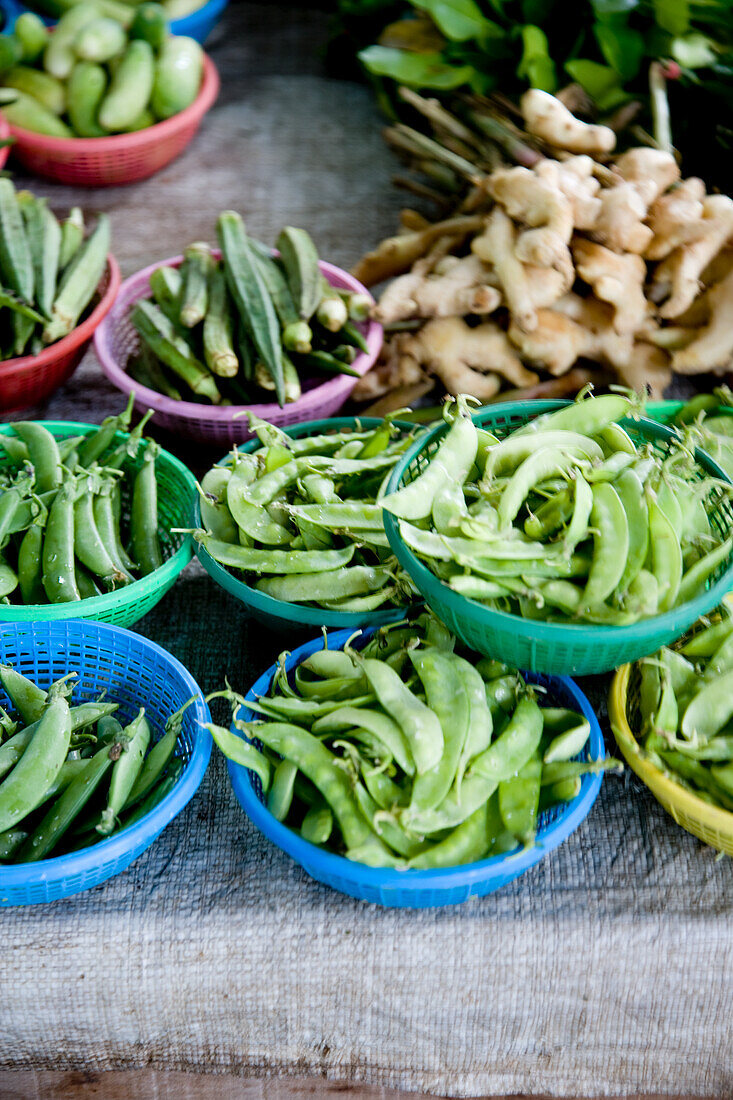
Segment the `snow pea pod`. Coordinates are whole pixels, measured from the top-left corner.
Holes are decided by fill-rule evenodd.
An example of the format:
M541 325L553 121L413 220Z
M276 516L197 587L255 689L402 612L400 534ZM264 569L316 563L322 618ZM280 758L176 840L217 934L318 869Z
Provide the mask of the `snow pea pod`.
M476 862L486 856L501 830L501 823L496 797L490 797L447 837L424 852L410 860L408 866L413 869L426 869L456 866Z
M573 431L585 436L596 436L606 428L620 419L634 416L643 411L643 403L636 397L629 398L618 394L608 394L597 397L587 397L576 401L560 409L540 415L518 430L518 435L550 430L564 430Z
M324 845L328 840L333 830L333 816L331 810L327 807L310 807L303 820L300 831L303 839L315 845Z
M348 500L348 501L329 504L301 505L292 505L288 507L289 514L295 518L303 518L320 526L338 528L349 528L353 530L383 530L382 509L380 505Z
M67 700L56 693L48 703L28 745L12 771L0 785L0 833L14 826L43 801L47 791L54 781L66 757L72 732L71 717Z
M592 563L583 595L583 605L586 610L601 604L614 592L624 572L628 557L629 535L627 516L622 504L613 486L604 481L593 486L593 505L590 518L593 531L594 546Z
M614 484L614 488L621 503L626 517L628 537L628 548L625 565L618 582L617 588L620 593L625 593L644 565L647 557L649 541L649 522L648 509L641 482L633 469L626 469Z
M410 803L404 819L408 824L410 816L433 808L441 802L453 784L470 727L471 709L464 679L459 672L453 655L430 646L430 648L410 651L409 657L423 684L428 706L437 717L442 730L443 746L441 756L434 766L419 773L413 785Z
M418 776L430 770L439 763L444 749L444 736L439 718L429 707L418 699L403 682L398 674L386 663L373 658L364 658L358 655L357 659L366 676L373 691L385 712L393 717L400 727L411 750Z
M238 764L247 768L255 773L260 780L263 790L267 792L270 782L271 768L268 760L255 746L224 727L209 723L203 725L212 735L215 742L224 756ZM249 727L240 721L236 724L253 740L259 737L260 725L252 723Z
M571 447L564 448L539 446L517 469L511 477L500 498L497 510L500 530L509 527L532 490L546 478L569 472L572 468L581 464L578 450Z
M196 530L193 537L221 564L253 573L290 574L320 573L338 569L349 564L356 548L352 545L343 548L320 551L294 551L260 550L242 546L237 546L215 539L204 531Z
M13 429L26 445L29 459L34 468L36 489L40 494L61 486L62 476L61 462L58 444L54 436L42 425L36 422L16 422Z
M376 610L389 601L395 599L399 592L398 586L390 585L379 589L378 591L366 596L356 596L352 598L342 598L338 600L323 599L319 600L320 606L325 609L359 614Z
M657 579L659 595L658 606L660 611L665 611L674 606L679 591L682 575L682 556L680 544L675 529L655 500L649 502L650 551L652 566L652 571Z
M75 576L74 565L74 509L76 490L76 480L68 477L60 488L50 509L43 544L43 585L49 600L53 603L77 601L81 599Z
M66 788L61 796L53 803L46 814L18 851L16 858L18 862L32 862L43 859L55 848L75 819L93 795L112 764L111 749L110 745L103 745L85 765L81 773L76 776Z
M555 430L539 430L531 435L513 433L487 452L484 476L488 485L493 477L515 471L522 463L540 448L554 447L563 450L572 448L572 452L590 461L601 462L604 456L601 447L592 439L573 431L557 429Z
M534 842L539 804L541 785L542 760L536 753L520 768L517 774L501 782L498 789L498 801L501 818L507 830L518 838L526 845Z
M106 806L96 827L97 832L104 836L109 835L117 825L119 815L125 806L131 791L140 773L151 736L150 727L145 717L145 712L142 708L137 717L123 731L123 736L129 739L124 750L114 764Z
M388 511L402 519L416 520L430 516L435 495L446 481L463 483L474 463L478 446L478 440L476 428L465 405L459 401L457 405L457 414L435 453L424 468L413 481L382 499L382 506Z
M267 802L267 807L270 813L279 821L284 821L288 814L292 804L296 777L298 773L298 766L290 760L282 759L275 769L271 786L268 793Z
M733 632L733 618L726 616L719 622L709 625L702 630L697 631L693 636L680 647L680 652L686 656L695 657L710 657Z
M680 727L683 735L689 740L695 740L706 742L725 726L733 716L733 671L727 671L703 686L690 702L685 710Z
M385 569L368 566L354 566L337 572L333 570L260 579L255 585L256 589L277 599L289 602L321 602L355 596L384 588L389 577L389 572ZM337 553L337 551L325 551L321 553ZM354 546L347 547L353 554ZM293 552L289 557L293 558L297 552ZM303 551L298 553L319 553Z
M728 538L710 551L700 559L683 574L675 601L675 607L692 599L703 590L708 580L718 567L728 559L733 549L733 535Z
M222 466L214 466L204 477L199 487L200 507L203 527L220 541L235 543L239 542L239 530L227 505L227 487L232 474L229 468Z
M348 705L339 707L328 714L318 718L311 727L314 734L347 729L353 726L359 726L369 731L381 742L407 776L415 774L415 765L410 747L402 728L387 714L365 707L356 707L353 699Z
M471 766L470 774L498 782L508 779L515 774L537 750L542 735L543 721L541 709L531 695L526 695L519 702L505 729L482 754L475 758Z

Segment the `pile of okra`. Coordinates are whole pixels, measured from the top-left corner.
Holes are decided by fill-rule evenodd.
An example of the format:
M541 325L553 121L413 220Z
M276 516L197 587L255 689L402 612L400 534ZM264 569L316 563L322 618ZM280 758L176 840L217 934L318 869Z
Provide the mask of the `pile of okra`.
M247 740L218 725L209 727L222 753L258 775L271 813L308 841L372 866L421 869L451 867L533 845L541 812L573 799L579 793L582 775L619 764L610 758L595 762L583 757L590 734L589 721L546 692L527 683L517 670L457 648L456 640L439 620L425 613L413 622L384 627L361 648L317 649L288 675L284 653L269 692L251 702L223 691L235 704L234 723ZM262 716L262 720L244 721L238 714L241 706Z
M121 444L115 441L116 432L129 428L133 396L122 414L107 418L99 428L84 436L75 435L58 440L39 422L18 422L13 425L14 434L0 434L0 452L7 456L0 477L0 599L31 605L77 601L123 587L157 569L164 561L158 531L158 496L155 463L160 449L156 443L141 440L145 418ZM123 514L123 492L129 499L129 539ZM131 463L144 445L140 467L136 471Z
M110 241L109 218L100 214L95 228L85 241L84 236L84 220L80 208L74 207L64 223L59 223L44 199L34 196L30 191L16 191L11 181L3 177L0 183L0 360L26 355L37 355L43 348L67 335L75 328L91 301L105 271Z
M317 250L305 230L286 226L277 238L278 255L247 235L241 216L229 210L218 217L217 231L222 261L217 260L207 242L195 242L186 249L181 267L161 266L150 275L151 299L141 298L132 306L131 319L141 339L140 352L127 363L128 373L143 385L176 400L242 405L272 401L273 394L280 405L298 400L302 391L301 380L325 381L330 375L359 375L352 365L358 354L369 350L357 323L367 320L371 300L368 295L337 291L321 275Z
M182 721L181 710L169 718L164 735L153 745L151 729L143 708L124 728L115 716L119 706L112 701L90 700L72 706L68 700L75 674L65 676L46 691L10 666L0 664L0 681L11 703L11 712L0 707L0 862L26 863L71 852L91 845L141 820L173 789L183 770L182 761L174 755Z

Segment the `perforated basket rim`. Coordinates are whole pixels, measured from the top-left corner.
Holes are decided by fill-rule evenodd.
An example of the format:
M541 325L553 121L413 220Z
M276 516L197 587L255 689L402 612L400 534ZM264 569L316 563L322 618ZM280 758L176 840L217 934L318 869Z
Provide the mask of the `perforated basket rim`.
M80 627L86 642L100 642L104 636L125 636L134 640L134 648L152 651L184 680L195 699L193 706L198 718L192 753L179 780L165 798L137 823L78 852L19 865L0 865L0 897L4 888L27 886L53 878L68 877L92 871L101 863L123 856L147 838L147 846L153 842L156 836L188 803L199 787L208 766L212 747L212 736L202 723L211 721L210 711L200 688L191 674L179 660L158 644L134 632L112 624L83 619L72 620L73 625ZM0 637L14 627L25 626L31 635L38 629L48 631L49 640L57 623L50 622L18 624L0 622Z
M252 771L228 759L228 771L236 797L252 822L266 837L305 868L316 867L331 878L376 888L420 891L428 888L449 890L462 885L485 884L495 879L504 880L506 872L515 877L532 867L567 838L589 814L602 785L603 772L583 775L581 790L556 820L540 834L534 847L451 868L424 870L396 870L389 868L373 868L327 851L303 839L281 822L277 821L257 796L252 783ZM528 672L523 674L529 684L543 680L557 681L570 695L590 726L589 757L594 762L606 759L604 741L598 720L586 696L570 677ZM290 670L313 653L324 648L324 640L321 636L292 651L285 667ZM279 665L275 663L263 673L246 694L245 700L253 700L268 692ZM327 634L328 649L342 649L353 635L348 629ZM365 641L375 633L374 627L363 631L361 635ZM232 724L232 732L242 737L242 733ZM254 720L262 717L248 711Z
M403 607L363 613L331 611L280 600L256 590L214 559L201 543L197 543L194 550L202 565L216 583L249 608L275 622L290 626L296 622L300 625L343 629L382 625L402 619L409 609L415 606L417 601ZM306 422L281 428L285 434L300 437L343 428L354 428L357 422L365 427L377 427L384 423L383 418L375 417L344 416ZM217 462L216 466L226 465L228 457L233 449L250 454L263 446L256 437L232 448ZM195 503L195 526L201 527L200 499L197 492ZM396 426L413 429L419 426L406 421L394 420Z
M486 629L492 622L527 639L550 644L571 636L575 645L586 641L589 646L629 641L636 642L665 630L675 630L680 613L692 621L717 606L733 585L733 556L724 573L715 584L691 600L660 614L629 625L550 623L522 618L517 614L487 607L452 590L421 562L400 536L397 518L385 511L385 529L392 549L421 592L439 586L441 597L458 618L480 619ZM571 405L572 401L557 399L499 403L478 409L472 417L479 427L492 417L522 415L526 424L537 415ZM416 440L393 470L385 492L390 493L400 487L405 472L413 460L439 436L448 430L448 424L438 424ZM640 426L652 436L669 442L680 437L674 430L648 417L639 417L633 421L634 426ZM696 462L714 476L731 485L730 479L706 452L697 447L695 454Z
M113 254L108 253L106 270L97 288L107 279L108 283L106 290L89 316L66 336L44 348L37 356L29 355L5 360L0 363L0 369L4 378L20 376L46 366L74 352L86 341L90 340L94 332L112 307L120 287L121 279L120 268Z
M114 306L94 334L94 347L103 372L114 385L124 393L134 393L138 401L160 413L195 425L199 422L234 423L248 410L265 420L276 419L283 409L276 403L222 406L215 406L189 401L176 401L142 385L129 376L118 361L113 349L113 333L126 319L133 301L150 296L149 278L153 271L162 266L178 267L183 261L183 256L179 255L158 261L137 272L122 283ZM293 414L312 412L325 401L348 397L357 380L354 376L338 375L302 394L298 400L285 406ZM370 319L365 336L369 351L359 353L351 366L363 376L373 365L382 347L383 335L382 326ZM319 261L320 269L332 286L366 295L373 301L369 291L348 272L326 261ZM221 256L220 250L214 249L214 255ZM243 433L247 430L243 419Z
M665 800L678 811L696 820L705 828L727 835L733 842L733 812L709 804L675 782L641 754L641 748L628 719L628 694L634 665L628 662L616 670L609 691L609 718L616 741L628 765L656 797Z
M10 124L10 133L14 137L17 148L47 154L50 160L56 154L65 160L74 153L83 164L85 158L99 154L107 156L116 153L122 155L131 150L138 150L157 145L193 124L197 125L216 100L220 86L220 79L216 67L208 54L204 53L201 87L194 101L182 111L143 130L130 133L114 134L100 138L58 137L41 134Z
M174 581L193 557L192 539L190 535L186 535L178 548L158 569L120 589L68 604L10 605L0 605L0 623L48 621L94 617L112 609L126 607L160 588L169 581ZM71 421L51 421L39 420L34 422L46 428L58 439L80 434L89 434L98 429L100 425ZM193 515L193 505L197 492L195 479L189 469L175 456L161 447L157 461L176 470L188 486L190 494L189 500L190 514ZM14 423L0 424L0 435L12 434ZM118 432L114 439L121 443L129 433Z

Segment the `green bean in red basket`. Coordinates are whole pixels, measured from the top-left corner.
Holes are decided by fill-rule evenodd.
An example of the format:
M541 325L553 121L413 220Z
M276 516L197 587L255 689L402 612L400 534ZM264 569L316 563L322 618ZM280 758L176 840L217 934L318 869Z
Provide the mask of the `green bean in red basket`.
M618 422L643 412L643 404L635 395L611 394L595 398L584 391L575 402L506 432L503 437L482 438L460 397L446 413L450 426L434 454L425 461L416 477L379 502L396 517L403 542L450 588L463 597L493 609L549 622L588 622L608 626L629 625L680 606L699 595L732 559L733 537L719 530L718 512L733 491L717 478L705 474L694 457L699 427L665 443L647 442Z
M617 766L617 761L577 759L585 750L591 729L580 714L549 705L543 693L527 685L519 674L459 648L457 640L428 613L411 622L382 627L361 649L317 650L288 676L284 671L284 654L268 694L247 703L231 691L217 693L263 717L246 723L235 713L234 725L245 739L219 727L213 736L224 755L259 774L272 814L302 836L348 858L378 866L429 869L469 862L535 842L542 785L552 788L552 804L575 798L582 774ZM332 810L332 824L310 813L313 806ZM312 798L314 786L324 801Z
M127 585L158 568L166 557L159 536L157 464L158 446L143 443L143 435L150 413L146 414L132 431L120 442L117 433L129 426L132 407L131 401L119 415L106 418L98 428L59 440L41 423L25 422L11 426L19 435L0 435L0 515L0 598L7 603L37 604L81 601Z
M375 428L364 431L356 421L354 431L343 430L292 439L280 429L253 416L252 427L264 445L254 453L232 453L225 465L213 468L205 477L201 488L203 529L193 535L212 557L227 568L241 571L248 583L277 600L319 606L329 610L362 613L409 602L413 593L412 585L392 555L384 529L379 496L394 465L413 439L412 433L406 434L388 418Z

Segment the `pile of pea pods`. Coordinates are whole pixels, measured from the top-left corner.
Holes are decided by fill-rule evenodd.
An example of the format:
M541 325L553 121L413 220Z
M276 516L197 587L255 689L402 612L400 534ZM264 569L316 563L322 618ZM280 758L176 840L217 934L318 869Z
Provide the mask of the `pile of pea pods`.
M416 590L391 553L379 501L395 464L415 438L386 419L377 427L361 431L357 420L354 429L292 438L275 426L253 417L253 426L263 446L254 452L232 451L225 464L215 466L204 477L200 486L202 529L193 532L195 538L217 562L231 570L242 572L248 584L274 599L336 611L363 613L408 603Z
M83 849L141 820L173 789L184 768L175 751L181 727L182 710L169 717L163 736L152 746L151 730L143 710L124 728L114 716L119 706L113 701L90 700L72 706L68 701L73 676L65 676L46 691L11 667L0 665L0 681L13 706L13 714L0 707L0 863L27 863Z
M661 770L704 801L725 810L733 811L733 618L728 607L723 604L710 619L699 621L692 630L673 646L663 648L655 656L639 661L639 705L642 747L647 757Z
M669 443L664 451L634 441L619 421L642 415L643 401L617 392L596 398L582 393L573 404L537 417L501 439L475 425L466 401L459 397L445 415L452 421L441 443L414 480L380 500L383 507L399 519L399 531L406 545L453 591L489 607L548 622L629 625L684 604L705 590L710 578L729 561L733 547L733 535L724 538L709 517L731 492L730 484L705 474L684 437Z
M421 869L452 867L533 844L540 812L577 796L583 774L619 765L612 758L596 762L578 759L590 737L590 725L583 715L553 705L542 690L529 685L516 670L456 648L456 640L439 620L425 613L415 620L381 628L362 648L318 649L298 665L290 681L282 654L269 694L252 701L224 692L235 704L234 724L248 740L218 725L209 727L222 753L258 775L271 813L309 841L370 866ZM263 717L247 722L236 715L240 705Z
M145 440L142 465L135 473L129 464L143 441L144 418L122 443L115 443L116 432L129 429L133 397L123 413L106 419L100 427L85 435L75 435L59 440L39 422L20 422L13 424L14 434L0 434L0 448L7 456L0 475L0 596L3 601L32 605L78 601L120 588L160 567L164 559L158 533L158 490L155 465L160 446ZM129 540L124 534L123 491L129 492Z

